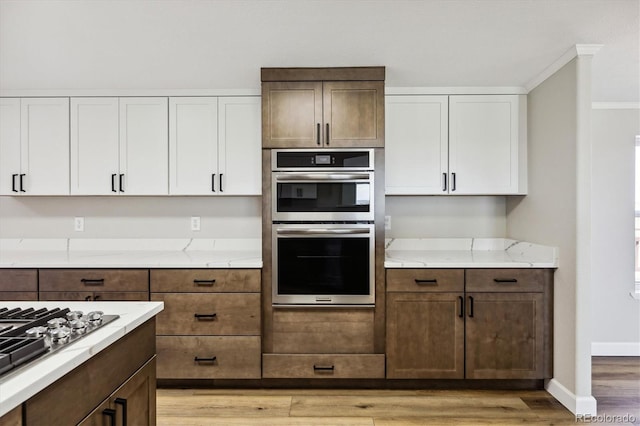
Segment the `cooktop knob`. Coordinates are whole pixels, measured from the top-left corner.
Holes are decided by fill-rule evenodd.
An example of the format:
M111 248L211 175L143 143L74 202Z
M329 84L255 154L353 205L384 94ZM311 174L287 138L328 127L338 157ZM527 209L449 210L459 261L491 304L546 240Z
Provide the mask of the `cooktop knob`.
M81 311L71 311L66 314L66 319L69 321L76 320L82 317L83 316L83 312Z
M61 318L54 318L46 322L49 329L55 329L63 326L67 324L67 320L64 318L59 317Z
M25 334L29 337L39 337L43 336L46 332L47 328L43 326L37 326L26 330Z

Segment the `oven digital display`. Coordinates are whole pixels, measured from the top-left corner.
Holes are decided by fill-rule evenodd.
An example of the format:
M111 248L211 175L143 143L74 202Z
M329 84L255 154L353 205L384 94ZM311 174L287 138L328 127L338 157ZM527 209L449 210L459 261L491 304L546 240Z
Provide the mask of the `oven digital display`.
M326 155L316 155L315 158L315 164L320 165L327 165L331 164L331 157L332 156L324 154Z

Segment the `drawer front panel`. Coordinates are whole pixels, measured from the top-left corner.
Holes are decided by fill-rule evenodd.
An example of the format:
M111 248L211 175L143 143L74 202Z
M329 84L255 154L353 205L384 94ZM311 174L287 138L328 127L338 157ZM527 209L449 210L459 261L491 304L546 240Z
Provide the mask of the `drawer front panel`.
M261 375L261 341L259 336L158 336L156 341L157 351L157 378L162 379L259 379Z
M386 273L386 284L388 292L459 292L464 291L464 283L465 277L464 270L460 269L388 269Z
M373 309L325 308L314 308L310 309L298 308L289 309L279 308L273 310L273 352L284 354L309 354L328 353L369 354L374 352L374 313Z
M148 292L81 292L67 291L55 292L40 292L39 296L39 300L44 301L53 301L57 300L64 301L148 301Z
M37 270L33 269L0 269L0 291L15 291L19 292L34 291L38 291L37 284L38 286Z
M553 275L553 269L468 269L466 272L466 291L483 292L543 292L546 284L551 282Z
M152 293L151 301L163 301L165 305L164 309L157 317L157 335L260 335L260 293L229 293L207 294L189 293L185 294L169 293Z
M151 292L260 292L261 288L260 282L261 276L260 270L255 269L155 269L150 271L150 284Z
M311 355L287 354L263 354L263 378L311 378L322 379L345 378L385 378L385 358L383 354L340 355L332 354L315 354Z
M98 291L102 292L106 291L141 292L149 290L149 272L145 269L40 269L40 291L89 291L93 292Z
M38 292L18 292L14 291L10 292L6 292L0 291L0 300L5 301L38 301Z

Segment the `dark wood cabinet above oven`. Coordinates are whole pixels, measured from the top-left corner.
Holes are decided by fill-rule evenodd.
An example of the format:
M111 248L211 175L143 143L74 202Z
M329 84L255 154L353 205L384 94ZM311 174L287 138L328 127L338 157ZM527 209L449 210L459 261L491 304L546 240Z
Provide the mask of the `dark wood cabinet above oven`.
M354 68L262 68L262 104L263 148L338 148L361 147L384 147L384 79L385 71L384 67L358 67Z

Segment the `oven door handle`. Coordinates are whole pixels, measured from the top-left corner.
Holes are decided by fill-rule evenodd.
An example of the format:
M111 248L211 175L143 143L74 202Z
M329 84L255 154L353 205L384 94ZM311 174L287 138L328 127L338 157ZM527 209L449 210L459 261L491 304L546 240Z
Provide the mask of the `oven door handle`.
M276 181L332 181L339 180L337 181L354 180L370 180L371 178L370 174L360 173L352 173L348 174L342 173L306 173L304 174L298 174L276 175Z
M286 235L301 235L324 234L367 234L371 233L369 229L359 228L342 228L338 229L326 228L318 228L296 229L291 229L277 228L276 230L277 234Z

